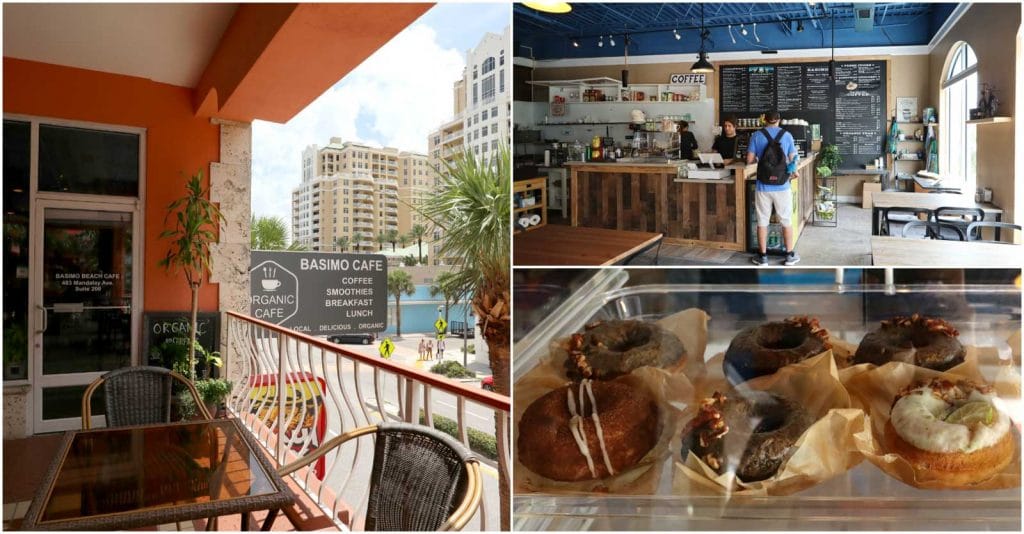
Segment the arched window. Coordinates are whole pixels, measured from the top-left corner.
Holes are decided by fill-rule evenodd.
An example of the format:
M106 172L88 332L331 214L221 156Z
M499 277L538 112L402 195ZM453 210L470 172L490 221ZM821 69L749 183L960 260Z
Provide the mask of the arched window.
M494 70L495 66L495 61L494 57L489 57L483 61L481 67L481 73L484 75L488 73L493 70Z
M975 126L967 123L970 109L976 107L978 102L978 91L977 58L972 48L965 42L959 42L952 47L942 81L939 134L941 139L940 148L939 170L943 174L963 179L963 193L970 195L974 193L976 181L976 133Z

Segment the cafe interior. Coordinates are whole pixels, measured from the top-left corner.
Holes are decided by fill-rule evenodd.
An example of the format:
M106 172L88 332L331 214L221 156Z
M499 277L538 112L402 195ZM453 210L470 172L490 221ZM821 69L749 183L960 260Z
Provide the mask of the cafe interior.
M781 127L792 135L799 158L790 171L791 214L773 211L764 241L770 264L781 264L787 251L781 218L791 226L802 265L962 266L1019 266L1021 257L1021 188L1014 185L1024 163L1017 155L1020 133L1013 102L1021 89L1021 7L1019 3L569 3L557 13L527 4L514 4L514 103L513 160L514 264L519 265L747 265L760 249L755 205L757 164L747 164L747 147L765 125L768 112L778 111Z

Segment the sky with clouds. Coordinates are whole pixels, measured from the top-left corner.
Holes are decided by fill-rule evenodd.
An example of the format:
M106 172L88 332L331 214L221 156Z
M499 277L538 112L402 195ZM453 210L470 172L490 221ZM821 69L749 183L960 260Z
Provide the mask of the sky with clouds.
M466 51L474 47L487 31L500 34L510 22L510 3L445 3L436 5L357 67L285 125L255 120L252 129L252 211L254 215L282 217L290 229L290 208L291 190L301 182L301 156L304 148L311 144L326 145L332 136L377 146L385 146L426 153L428 134L453 115L452 84L461 77Z

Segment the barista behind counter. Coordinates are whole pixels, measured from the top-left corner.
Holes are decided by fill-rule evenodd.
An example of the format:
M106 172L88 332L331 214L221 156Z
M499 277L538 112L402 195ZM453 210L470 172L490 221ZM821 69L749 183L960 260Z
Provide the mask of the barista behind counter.
M739 137L736 131L736 119L730 116L722 120L722 130L721 134L715 137L711 150L719 153L722 157L726 164L730 164L737 156L739 141Z

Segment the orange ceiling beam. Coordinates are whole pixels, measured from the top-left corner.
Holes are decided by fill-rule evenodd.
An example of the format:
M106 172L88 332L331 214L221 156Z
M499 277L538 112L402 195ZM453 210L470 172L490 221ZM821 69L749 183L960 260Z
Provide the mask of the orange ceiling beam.
M243 4L236 12L195 89L194 106L197 115L247 122L258 119L281 123L288 121L377 50L433 6L433 3L394 3L374 4L346 3L342 4Z

